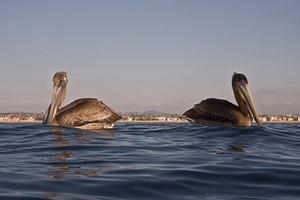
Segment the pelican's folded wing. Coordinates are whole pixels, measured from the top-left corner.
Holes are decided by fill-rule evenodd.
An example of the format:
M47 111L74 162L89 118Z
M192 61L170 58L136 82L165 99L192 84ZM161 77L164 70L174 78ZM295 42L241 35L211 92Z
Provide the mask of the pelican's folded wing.
M61 125L74 126L81 126L90 123L113 123L118 120L122 117L114 111L109 107L103 103L103 102L93 98L85 98L83 99L79 99L75 101L60 109L56 117L57 122Z
M241 115L241 113L239 107L235 105L228 101L219 99L211 98L201 101L201 103L194 105L194 107L186 111L183 115L186 118L192 120L190 121L211 122L209 121L224 123L236 123L238 119L239 115Z

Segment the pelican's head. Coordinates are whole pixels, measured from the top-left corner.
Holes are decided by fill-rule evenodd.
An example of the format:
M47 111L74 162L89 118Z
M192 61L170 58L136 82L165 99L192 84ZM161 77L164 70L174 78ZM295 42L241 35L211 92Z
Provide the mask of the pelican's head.
M251 119L251 122L253 118L260 127L260 122L252 100L250 92L248 88L248 81L245 75L243 74L238 73L234 73L232 79L232 85L235 97L238 104L244 114L248 115Z
M51 103L49 107L44 115L43 123L45 124L49 124L49 125L53 124L53 121L56 115L57 111L61 105L65 97L66 93L66 89L68 81L66 72L57 72L53 77L53 90L52 99Z

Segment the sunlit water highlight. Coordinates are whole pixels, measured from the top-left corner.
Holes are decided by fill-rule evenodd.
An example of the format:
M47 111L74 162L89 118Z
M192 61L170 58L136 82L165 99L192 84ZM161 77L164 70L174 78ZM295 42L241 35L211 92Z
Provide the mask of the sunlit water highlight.
M118 124L115 129L91 132L74 129L46 127L42 125L0 124L0 199L105 199L109 200L124 199L203 199L210 200L233 199L258 200L275 199L300 199L300 124L271 124L261 128L256 127L246 128L200 127L187 124L155 124Z

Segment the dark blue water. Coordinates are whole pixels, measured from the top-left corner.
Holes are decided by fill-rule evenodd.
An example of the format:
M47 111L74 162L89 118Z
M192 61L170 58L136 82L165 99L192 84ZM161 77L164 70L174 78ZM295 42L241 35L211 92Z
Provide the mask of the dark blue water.
M274 125L267 125L263 128L242 128L198 127L187 124L118 124L114 130L104 130L96 132L92 132L63 128L56 128L39 125L11 125L0 124L0 199L91 199L105 199L109 200L124 199L186 199L190 200L199 199L213 200L228 199L262 200L271 199L300 199L300 125L294 124Z

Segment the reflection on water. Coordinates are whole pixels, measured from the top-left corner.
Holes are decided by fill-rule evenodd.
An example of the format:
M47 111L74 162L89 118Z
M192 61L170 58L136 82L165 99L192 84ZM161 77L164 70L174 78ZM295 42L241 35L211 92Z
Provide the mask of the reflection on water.
M243 146L229 146L231 147L227 148L228 151L239 152L245 152L244 148L245 150L245 147Z
M55 163L53 166L54 169L51 175L49 175L49 179L52 180L58 181L64 178L64 175L68 173L70 171L70 167L66 161L68 159L73 157L74 155L74 153L70 151L65 150L65 147L71 145L65 139L63 133L59 128L55 127L53 127L53 135L55 138L55 142L59 151L59 153L55 155L53 159L58 162L53 162Z
M75 141L67 141L66 136L68 133L64 133L62 128L57 127L51 127L51 129L54 139L55 144L57 148L57 153L53 157L52 167L53 167L48 178L51 181L62 181L66 178L70 179L76 177L95 177L101 175L104 170L101 169L101 167L87 167L85 163L77 162L78 164L74 165L69 163L68 160L72 160L76 162L76 154L66 148L73 145L87 143L96 137L98 139L102 139L109 140L113 139L113 131L102 130L96 131L89 131L75 130L76 132L73 138L71 138ZM45 192L45 199L50 200L59 199L59 193L55 192ZM91 138L91 134L93 134L93 138Z
M255 127L242 129L237 128L199 127L186 124L119 124L115 129L92 132L58 127L51 127L40 125L0 125L0 199L45 199L52 200L60 199L148 199L249 199L300 199L300 158L300 133L298 124L288 125L269 125L263 129Z
M57 146L58 152L53 158L54 162L53 163L53 167L54 169L49 177L50 180L58 181L64 178L66 175L70 177L73 176L85 176L89 177L101 175L102 171L103 171L100 167L98 168L85 167L84 163L77 162L76 166L70 166L68 160L72 160L76 163L76 154L66 148L73 145L71 141L67 141L65 138L65 134L60 127L52 127L52 131L56 146ZM102 130L96 131L88 131L76 130L76 132L73 143L77 144L88 143L91 139L91 134L93 134L93 139L97 138L100 139L113 139L113 131Z
M54 200L58 199L58 193L56 192L46 192L44 196L46 200Z

